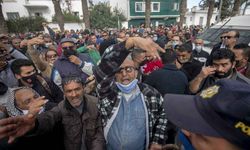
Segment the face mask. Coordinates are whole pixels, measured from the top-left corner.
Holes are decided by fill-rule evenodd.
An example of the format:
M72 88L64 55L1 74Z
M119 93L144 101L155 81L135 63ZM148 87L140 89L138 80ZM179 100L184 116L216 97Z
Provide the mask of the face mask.
M124 85L120 83L116 82L117 87L124 93L128 94L132 92L132 90L134 90L135 89L138 82L137 78L136 80L135 78L132 82L127 85Z
M172 48L174 49L177 44L178 46L178 43L174 41L172 44Z
M70 49L67 49L63 50L63 53L65 57L68 57L72 55L76 55L77 54L76 50Z
M22 77L22 80L30 84L34 84L37 79L36 74L37 73L35 73L31 75L26 77Z
M220 78L226 78L232 74L233 70L232 67L230 70L222 75L217 72L214 74L215 77Z
M24 115L27 115L29 112L29 110L21 110ZM43 112L44 112L45 108L43 106L42 109L37 113L40 114Z
M158 37L154 36L153 39L153 41L157 41Z
M196 46L195 49L197 52L201 52L202 48L202 46Z
M25 46L21 48L23 52L24 50L25 54L27 50L27 46Z
M50 45L52 45L52 43L45 43L44 47L47 48L49 48Z

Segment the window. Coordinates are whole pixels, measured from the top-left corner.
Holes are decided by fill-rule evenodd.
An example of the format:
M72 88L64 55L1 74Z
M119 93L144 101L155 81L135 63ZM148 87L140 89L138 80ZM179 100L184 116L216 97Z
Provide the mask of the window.
M8 20L20 18L19 13L17 12L7 12L6 15L7 13Z
M145 2L135 2L135 12L145 12Z
M179 10L179 3L174 3L173 6L173 10Z
M199 21L199 25L202 26L203 24L204 17L200 17Z
M42 17L42 13L38 12L34 13L34 15L38 17Z
M154 12L160 12L160 2L152 2L151 5L151 11Z
M74 17L75 16L78 16L79 18L79 12L73 12Z

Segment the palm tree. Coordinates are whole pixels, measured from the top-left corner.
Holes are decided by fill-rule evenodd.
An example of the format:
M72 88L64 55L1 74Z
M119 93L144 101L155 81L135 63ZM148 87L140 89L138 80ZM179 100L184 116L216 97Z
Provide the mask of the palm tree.
M180 18L179 25L182 29L184 21L186 12L187 10L187 0L181 0L180 3L180 10L179 8Z
M87 0L81 0L82 4L83 18L85 24L85 28L88 28L89 30L90 26L90 14L88 8L88 4Z
M54 4L55 16L57 22L62 33L63 31L64 33L64 18L60 4L60 0L52 0L53 4Z
M240 10L239 12L240 8L241 2L240 0L234 0L234 4L232 12L232 15L230 16L235 16L239 14Z
M151 6L151 0L145 0L146 2L145 1L146 6L145 15L145 27L150 27L150 20Z
M215 2L215 0L208 0L208 11L207 18L206 27L209 27L210 25L210 23L213 13Z
M7 23L6 22L3 15L2 9L2 5L3 1L1 0L0 1L0 33L8 33Z

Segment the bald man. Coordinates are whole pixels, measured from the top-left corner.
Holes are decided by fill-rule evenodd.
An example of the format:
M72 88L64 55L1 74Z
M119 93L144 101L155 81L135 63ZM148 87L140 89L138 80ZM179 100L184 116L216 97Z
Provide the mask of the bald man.
M204 42L202 39L196 39L194 43L195 45L195 47L192 53L194 59L195 59L201 62L202 63L204 64L202 65L206 64L206 63L209 58L209 53L203 50Z

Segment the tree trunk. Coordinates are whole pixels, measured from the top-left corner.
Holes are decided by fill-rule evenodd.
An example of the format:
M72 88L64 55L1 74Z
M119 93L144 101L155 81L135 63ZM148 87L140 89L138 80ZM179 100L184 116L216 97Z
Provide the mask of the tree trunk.
M180 3L179 11L180 15L179 27L182 28L183 26L184 21L187 8L187 0L181 0Z
M88 8L88 4L87 0L81 0L82 2L82 7L83 15L83 19L85 24L85 28L90 29L90 14Z
M208 3L208 7L207 20L206 27L208 28L210 25L210 23L213 13L215 2L215 0L209 0Z
M60 4L60 0L52 0L52 1L54 5L55 14L56 20L60 28L61 32L64 32L64 18Z
M239 14L240 10L241 1L239 0L234 0L234 4L232 14L232 16L235 16Z
M246 0L245 3L246 3L243 11L243 14L244 16L247 8L250 4L250 2L247 1L249 0Z
M145 26L146 28L150 27L150 20L151 6L151 0L145 0L145 6L146 4L145 8L146 6L145 11Z
M6 22L3 15L2 8L2 0L0 0L0 33L8 33L8 30Z

